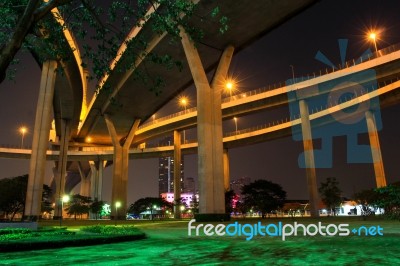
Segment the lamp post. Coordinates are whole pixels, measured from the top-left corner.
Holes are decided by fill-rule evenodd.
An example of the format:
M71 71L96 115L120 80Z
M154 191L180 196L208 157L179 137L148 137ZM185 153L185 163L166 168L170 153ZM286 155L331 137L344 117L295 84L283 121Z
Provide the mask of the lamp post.
M21 150L23 147L24 137L27 132L27 128L24 126L20 128L19 131L21 134Z
M61 212L60 223L60 227L62 226L63 214L63 206L65 201L65 203L69 202L70 199L69 195L64 195L61 199Z
M295 83L295 79L294 70L294 66L292 65L290 65L292 71L292 75L293 83Z
M180 100L180 105L184 107L184 113L186 113L187 103L188 105L188 99L186 97L182 97ZM185 135L185 130L183 130L183 141L184 145L186 141L185 138L186 140Z
M235 127L235 135L237 135L238 128L237 127L237 117L232 118L234 119Z
M118 215L118 208L121 207L121 202L117 201L115 204L116 212L115 225L117 225Z
M157 205L153 205L152 209L153 210L157 210L158 206ZM154 222L154 214L152 210L152 221L153 220Z
M373 41L376 53L378 56L378 52L376 40L377 36L376 33L373 32L369 34L369 38Z

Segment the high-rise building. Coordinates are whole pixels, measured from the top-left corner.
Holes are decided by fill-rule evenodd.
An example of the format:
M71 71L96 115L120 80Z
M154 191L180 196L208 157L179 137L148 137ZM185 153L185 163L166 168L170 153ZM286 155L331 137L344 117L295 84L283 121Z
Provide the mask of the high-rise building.
M185 178L184 179L184 187L183 192L186 193L190 193L194 194L196 193L195 188L195 181L193 177L187 177Z
M174 158L172 157L163 157L159 158L159 194L166 193L170 193L174 192ZM184 161L182 156L181 161L181 166L180 171L181 179L180 177L181 183L181 192L183 191L184 187L184 175L183 171L184 167ZM162 145L172 145L173 143L171 136L166 138L160 141L161 146Z

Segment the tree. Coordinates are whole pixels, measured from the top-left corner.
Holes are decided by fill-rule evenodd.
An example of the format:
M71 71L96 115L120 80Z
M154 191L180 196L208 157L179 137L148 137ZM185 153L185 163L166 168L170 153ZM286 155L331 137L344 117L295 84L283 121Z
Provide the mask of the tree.
M321 182L321 184L319 190L322 200L329 210L330 208L331 212L332 210L334 215L336 215L336 207L340 205L341 201L341 191L339 188L339 184L335 177L328 177L325 182Z
M376 199L374 202L377 206L384 209L385 216L389 218L390 219L400 219L400 182L396 182L398 183L391 184L385 187L382 187L375 189L376 195L377 193Z
M49 213L55 209L52 206L51 197L52 199L52 190L48 185L44 184L43 187L42 198L41 211L42 213L46 212Z
M23 175L15 177L0 179L0 211L3 211L5 218L9 216L12 221L17 213L24 213L25 204L27 187L28 179L28 174ZM50 212L53 210L51 200L51 196L52 192L50 187L45 184L43 185L42 200L42 212Z
M95 200L91 203L89 208L90 212L94 214L95 215L95 219L97 220L99 215L100 215L103 209L104 201L98 201L98 200L96 197Z
M368 215L369 217L372 213L373 214L370 207L374 207L376 206L377 196L378 196L375 190L373 189L367 189L369 190L364 190L357 193L355 193L354 198L355 196L355 200L361 207L361 214L364 220L365 220Z
M191 204L192 212L195 214L199 213L199 202L197 196L194 194Z
M27 188L28 174L11 178L5 178L0 180L0 210L4 212L4 216L7 217L10 215L10 220L13 220L14 216L19 212L23 212L25 205L26 192Z
M164 200L164 199L160 198L150 197L145 197L147 198L142 198L136 201L135 203L131 204L128 210L128 214L129 213L137 215L141 215L139 214L148 210L153 210L155 205L156 206L164 210L172 210L173 204Z
M76 220L77 215L80 215L82 219L82 214L88 214L90 209L90 206L92 202L91 198L77 194L75 194L70 201L68 207L66 208L68 215L74 215L74 219Z
M228 190L226 191L225 192L225 212L228 213L232 213L233 211L233 199L234 199L236 195L234 191L235 190Z
M244 199L244 203L247 207L251 207L258 211L262 212L262 218L265 218L265 214L278 209L278 208L282 207L286 198L286 193L279 184L274 183L270 181L260 179L253 182L247 185L243 186L242 191L242 195Z
M124 40L133 26L142 27L149 18L153 21L151 28L154 34L161 34L165 32L175 38L179 38L179 26L183 26L193 39L200 39L203 35L203 31L188 24L188 18L195 15L199 20L214 19L220 24L220 32L227 31L227 18L219 15L219 9L215 8L205 15L196 14L196 6L192 1L182 0L123 1L65 0L3 0L0 4L0 83L5 79L6 75L13 75L13 70L9 67L17 62L15 56L20 49L28 50L34 53L39 62L49 59L55 59L62 62L70 59L70 49L63 35L63 31L68 29L73 32L83 50L82 58L85 63L83 67L92 66L91 74L98 79L110 71L110 63L117 54L120 46L124 42L128 46L129 54L126 64L128 68L132 67L138 58L149 56L151 62L169 67L175 66L182 67L179 63L174 61L170 56L152 53L144 54L149 42L139 34L128 40ZM145 73L137 73L139 78L148 83L158 91L162 86L162 81L156 78L151 79L144 77ZM156 12L147 12L151 6Z

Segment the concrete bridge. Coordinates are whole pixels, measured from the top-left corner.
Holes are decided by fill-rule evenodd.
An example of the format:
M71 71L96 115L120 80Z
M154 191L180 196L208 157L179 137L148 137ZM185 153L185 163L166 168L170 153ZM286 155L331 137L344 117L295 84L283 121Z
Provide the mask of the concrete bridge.
M56 62L46 62L43 71L33 142L27 202L25 215L34 220L40 215L40 200L45 158L57 160L55 171L56 196L60 199L66 187L76 184L73 179L65 180L66 168L73 169L81 180L81 193L101 199L101 175L106 161L113 161L112 204L118 201L122 203L122 210L126 207L128 159L143 156L161 156L174 153L175 161L179 163L182 154L198 151L199 156L200 214L224 214L224 189L229 185L227 164L228 156L223 149L290 135L292 126L301 125L304 138L304 150L312 150L312 141L310 122L350 106L340 105L309 114L306 97L300 101L300 118L289 118L287 122L229 136L222 136L222 120L288 104L290 100L287 96L288 90L307 91L313 86L367 69L375 69L378 82L385 82L397 77L398 61L400 55L398 51L383 51L363 59L363 63L349 63L337 71L317 74L311 79L298 81L293 85L243 96L235 95L221 102L221 93L233 54L308 6L315 1L254 1L233 6L228 1L217 1L220 8L231 20L232 30L221 38L213 25L207 25L208 34L204 41L207 45L194 46L187 34L181 28L182 47L169 46L170 37L166 34L158 35L150 34L151 20L141 28L133 28L128 38L133 38L142 34L149 37L149 51L164 51L185 62L182 73L166 72L155 66L148 68L149 73L160 74L167 84L162 95L157 98L132 76L134 69L121 73L124 62L124 54L113 63L113 71L101 81L100 85L114 88L111 94L103 90L93 98L86 112L85 95L85 72L76 61L74 70L64 66L71 78L67 83L56 76L54 70ZM163 118L141 125L140 121L146 121L160 108L176 96L193 81L197 89L197 108L168 118ZM69 91L80 90L80 99L60 95L59 98L71 100L54 105L59 151L47 151L50 120L51 102L54 83L70 84ZM372 91L356 97L358 101L365 101L373 97L380 97L383 106L397 103L396 82L392 89L380 87L381 95ZM311 155L306 161L312 215L317 215L316 206L317 197L313 159ZM148 140L174 131L174 146L149 148L139 145ZM197 125L198 143L181 143L180 131ZM382 162L376 157L376 173L378 186L385 185ZM371 145L379 145L372 114L368 112L369 129L376 137L370 137ZM214 4L207 1L198 1L200 13L212 9ZM84 141L89 136L95 144L109 147L94 150ZM179 175L175 177L175 198L180 198ZM205 73L216 68L214 79L209 83ZM29 150L12 153L19 156L29 156ZM123 107L118 108L109 103L115 98ZM66 32L66 38L71 41L71 47L75 47L71 33ZM69 116L64 116L66 112L59 110L64 107L71 110ZM135 69L143 68L145 64L141 61L136 64ZM0 148L0 154L10 153ZM175 210L176 217L180 217L179 210ZM198 21L192 20L193 25L199 25ZM259 10L270 12L269 16ZM75 54L77 49L70 49Z

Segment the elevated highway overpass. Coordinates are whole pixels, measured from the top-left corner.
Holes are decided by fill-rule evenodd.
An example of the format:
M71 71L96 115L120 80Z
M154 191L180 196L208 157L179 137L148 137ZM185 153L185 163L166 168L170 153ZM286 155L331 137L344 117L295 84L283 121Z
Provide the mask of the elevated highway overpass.
M222 164L223 141L228 147L252 142L263 141L290 134L287 124L276 125L262 129L259 133L245 132L242 139L239 135L222 138L222 119L288 104L287 92L290 88L284 87L239 99L236 95L221 104L220 89L223 85L232 55L298 12L315 2L313 1L254 1L233 6L227 1L219 1L218 5L224 14L232 18L233 30L222 37L217 34L215 25L205 24L208 34L201 44L194 45L184 30L180 28L182 47L177 42L170 46L171 37L165 34L158 35L150 33L151 21L147 21L141 29L132 29L133 36L145 35L150 44L146 53L151 52L159 53L163 51L182 61L183 69L180 73L168 71L157 65L151 65L148 58L142 59L136 63L134 69L127 71L121 71L126 64L125 53L119 58L113 71L102 80L101 86L112 88L112 93L102 89L93 99L78 131L71 136L77 145L86 146L85 137L89 137L97 144L111 146L104 151L84 151L88 147L80 147L81 151L74 151L75 147L68 148L68 130L65 125L57 128L61 133L59 159L60 170L67 168L67 163L79 158L92 159L98 161L111 157L114 165L112 202L120 201L126 207L127 160L132 156L148 156L152 154L169 154L171 147L131 149L131 145L136 146L149 139L174 131L174 155L176 162L180 161L181 152L188 152L196 150L196 144L181 144L179 131L197 125L198 131L199 175L201 201L200 212L216 214L223 212L223 175ZM193 82L197 89L197 109L157 123L140 125L140 121L144 121ZM385 56L374 58L363 64L370 64L376 71L378 80L384 81L397 74L396 58L383 62ZM161 95L156 96L135 78L134 71L143 71L145 68L151 75L163 77L166 84ZM360 63L353 66L305 81L296 83L296 90L301 90L350 74L346 71L361 71ZM210 1L200 1L198 12L205 13L215 7L215 3ZM291 119L308 125L314 118L304 108L301 118ZM211 83L207 78L206 73L217 67ZM50 157L58 155L56 151L46 154ZM315 188L315 179L308 182ZM258 11L265 9L270 16ZM193 20L192 25L199 25L199 21ZM387 102L396 103L391 96ZM311 204L316 206L314 194ZM80 173L83 167L78 163ZM179 197L178 188L175 197Z

